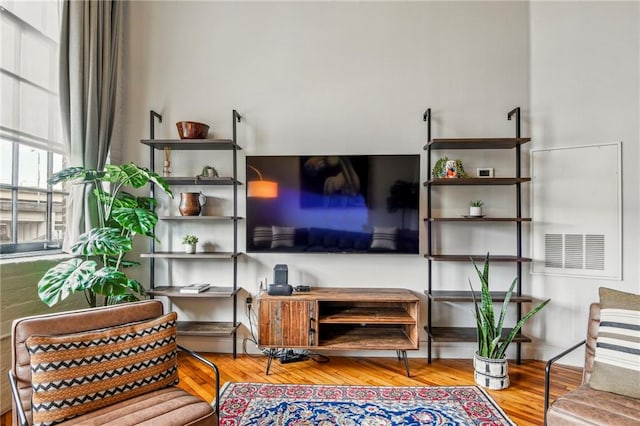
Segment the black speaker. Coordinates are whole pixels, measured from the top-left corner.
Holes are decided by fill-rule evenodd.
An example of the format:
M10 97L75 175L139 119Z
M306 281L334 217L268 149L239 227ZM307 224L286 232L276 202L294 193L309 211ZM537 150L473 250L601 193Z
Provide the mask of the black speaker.
M291 285L285 284L284 285L280 284L271 284L269 285L268 286L267 292L269 295L276 296L288 296L292 294L293 292L293 288Z
M277 285L284 285L288 284L288 269L287 265L283 264L277 264L274 268L274 284Z

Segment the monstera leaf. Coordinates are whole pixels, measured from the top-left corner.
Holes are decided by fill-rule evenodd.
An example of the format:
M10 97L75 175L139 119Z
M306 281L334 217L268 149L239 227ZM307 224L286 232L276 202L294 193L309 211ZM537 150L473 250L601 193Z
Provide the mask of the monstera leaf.
M112 215L113 219L124 228L136 234L149 235L158 221L157 215L154 211L141 208L117 208L113 210Z
M37 285L39 298L46 304L51 307L60 301L66 299L71 293L86 290L90 277L95 273L97 264L92 260L83 260L79 258L73 258L62 262L47 271Z
M76 255L90 256L105 255L109 256L116 255L132 250L132 243L130 238L121 235L121 230L114 228L104 227L106 228L95 228L86 233L80 235L79 240L72 248L72 253Z
M93 169L89 169L82 167L69 167L58 172L52 175L48 180L48 184L53 185L57 184L64 181L72 180L81 179L85 182L89 182L96 181L102 179L105 175L105 171L100 171Z

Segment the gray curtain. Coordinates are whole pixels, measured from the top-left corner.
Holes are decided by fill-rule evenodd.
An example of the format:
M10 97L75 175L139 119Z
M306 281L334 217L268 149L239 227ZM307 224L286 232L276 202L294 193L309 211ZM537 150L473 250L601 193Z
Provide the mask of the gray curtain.
M60 100L63 134L67 149L69 165L100 169L104 167L108 154L114 122L118 65L122 42L123 4L119 1L64 0L62 6L60 53ZM67 229L63 249L66 253L81 234L97 224L96 207L90 196L93 189L89 186L73 185L68 198L66 221Z

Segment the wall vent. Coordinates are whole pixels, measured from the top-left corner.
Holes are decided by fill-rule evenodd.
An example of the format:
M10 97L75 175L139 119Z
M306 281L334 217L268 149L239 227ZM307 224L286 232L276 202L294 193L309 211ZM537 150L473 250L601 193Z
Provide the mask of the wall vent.
M532 274L542 274L620 280L622 276L622 221L621 142L594 145L531 150L531 171L532 185L531 196L532 238L531 242Z
M546 268L569 269L580 270L584 269L591 270L604 270L605 264L605 236L596 234L545 234L545 253L544 264Z
M596 270L605 270L605 235L585 235L585 269Z

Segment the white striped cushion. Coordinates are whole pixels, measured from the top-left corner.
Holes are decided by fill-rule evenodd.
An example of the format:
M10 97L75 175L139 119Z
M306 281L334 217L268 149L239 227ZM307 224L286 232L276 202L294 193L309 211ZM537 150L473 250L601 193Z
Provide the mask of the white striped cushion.
M589 383L592 388L611 392L636 398L640 398L640 295L636 295L606 288L600 288L600 301L601 315L596 347L593 371Z

